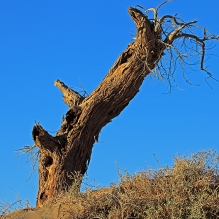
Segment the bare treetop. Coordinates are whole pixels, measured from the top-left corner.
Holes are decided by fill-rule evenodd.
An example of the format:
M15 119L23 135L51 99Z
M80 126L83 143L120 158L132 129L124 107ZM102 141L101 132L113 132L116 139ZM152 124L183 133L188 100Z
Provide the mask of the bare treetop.
M147 20L149 20L151 24L151 27L156 34L159 41L161 50L165 49L165 53L160 54L160 55L155 62L156 67L153 69L151 69L153 75L160 80L165 80L169 83L170 87L177 86L175 75L178 68L177 63L179 63L182 71L183 77L187 83L191 84L191 82L187 79L186 74L185 66L189 67L194 71L193 67L199 65L199 69L207 73L206 79L211 78L218 81L218 80L214 78L204 65L206 60L205 58L207 49L212 48L212 45L208 48L206 44L206 41L219 40L219 36L214 35L214 34L205 28L196 25L197 20L186 22L177 16L177 14L173 15L165 15L159 18L158 9L168 1L165 1L156 8L150 8L146 10L141 6L137 5L135 9L131 8L132 12L131 15L135 22L135 17L137 13L147 16L151 12L154 14L153 18ZM200 37L196 32L201 32Z

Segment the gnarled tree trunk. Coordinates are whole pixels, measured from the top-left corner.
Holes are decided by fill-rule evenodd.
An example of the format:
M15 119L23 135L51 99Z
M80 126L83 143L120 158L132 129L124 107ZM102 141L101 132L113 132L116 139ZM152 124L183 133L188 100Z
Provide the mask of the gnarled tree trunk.
M45 205L45 201L58 194L63 190L67 190L72 184L74 179L71 177L72 173L78 172L83 175L85 174L91 157L92 149L94 142L98 140L98 136L101 129L115 117L119 115L123 109L127 106L133 97L137 94L144 79L155 67L162 56L165 49L171 45L175 38L183 37L181 31L188 23L183 24L175 23L180 26L167 35L165 40L162 40L162 30L161 25L164 21L165 17L161 18L158 23L156 9L154 9L155 18L151 21L140 10L129 7L128 11L136 25L137 29L137 34L135 42L129 44L127 48L119 57L106 76L100 84L88 97L84 98L79 94L66 86L64 83L59 80L55 81L55 85L62 91L64 98L70 109L68 111L59 130L54 137L49 134L39 124L35 125L32 132L34 141L38 147L40 152L39 169L39 189L37 197L37 206L41 206ZM175 17L166 16L174 21L176 21Z
M94 142L98 141L98 137L100 130L123 110L137 93L145 77L154 67L159 55L162 53L163 45L161 47L157 40L157 33L153 32L153 27L151 23L143 13L136 9L129 8L129 12L136 24L138 29L137 40L133 43L129 44L127 49L121 54L102 82L88 97L84 99L80 97L80 101L75 101L74 91L73 91L58 80L55 83L63 93L65 102L69 105L70 109L66 114L66 117L60 129L54 137L48 134L39 124L35 125L32 132L35 143L40 148L39 173L39 189L37 199L37 206L42 206L46 200L66 189L71 186L73 179L69 176L76 171L80 172L83 176L88 168ZM150 53L146 55L146 49Z

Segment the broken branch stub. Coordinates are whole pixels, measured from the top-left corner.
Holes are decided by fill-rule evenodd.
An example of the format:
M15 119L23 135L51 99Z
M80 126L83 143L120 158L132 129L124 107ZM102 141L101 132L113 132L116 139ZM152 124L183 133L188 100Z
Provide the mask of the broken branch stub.
M51 152L53 152L60 148L61 147L60 143L56 140L45 130L38 124L34 126L32 132L33 139L35 143L39 148L39 149L43 149L47 150Z
M72 107L76 106L80 105L85 98L82 96L77 92L65 85L62 81L58 80L57 79L54 83L54 85L58 87L61 92L63 93L63 97L64 101L69 107L70 108L74 108Z

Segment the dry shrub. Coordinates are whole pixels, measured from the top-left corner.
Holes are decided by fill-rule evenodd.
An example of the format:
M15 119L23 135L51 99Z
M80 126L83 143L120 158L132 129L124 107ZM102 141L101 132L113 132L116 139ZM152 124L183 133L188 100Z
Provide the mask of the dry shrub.
M76 193L75 190L76 183L73 188L54 201L59 204L60 210L60 218L68 218L81 219L94 218L103 219L107 218L112 219L136 219L175 218L177 219L186 218L198 219L203 218L219 218L219 186L218 163L218 156L214 150L207 152L203 151L192 155L191 158L185 157L178 157L174 158L175 162L172 168L167 167L156 170L157 171L148 170L138 173L133 176L127 173L120 176L119 183L113 184L108 188L102 188L98 190L88 190L82 193Z

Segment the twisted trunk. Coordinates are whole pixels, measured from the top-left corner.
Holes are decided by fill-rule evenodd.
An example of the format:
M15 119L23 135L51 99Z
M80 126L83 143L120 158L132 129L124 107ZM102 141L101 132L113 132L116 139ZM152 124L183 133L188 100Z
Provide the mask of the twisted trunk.
M119 57L99 86L85 99L76 92L72 90L59 80L54 83L63 93L64 99L70 108L66 115L60 128L54 137L48 134L39 124L35 125L32 132L35 143L39 148L40 152L39 169L39 189L37 197L37 206L41 206L45 205L47 200L64 190L68 190L68 187L72 185L74 178L73 173L78 172L84 175L88 167L94 142L98 141L98 137L100 130L123 110L137 93L144 79L152 70L162 55L164 49L164 44L160 43L160 33L154 30L154 24L140 11L133 8L129 8L129 13L137 27L137 34L136 41L128 45L128 47Z

